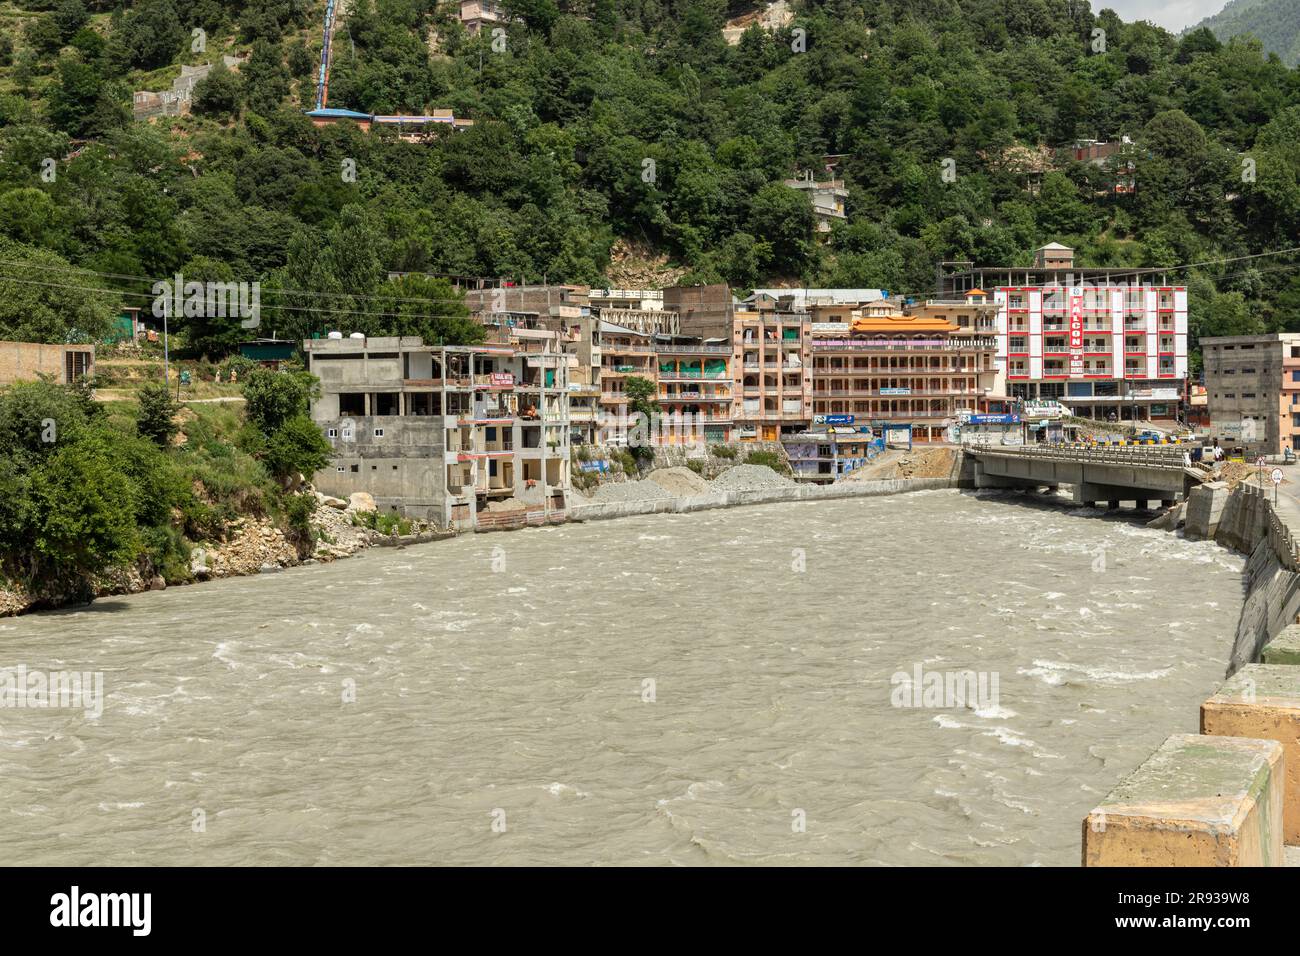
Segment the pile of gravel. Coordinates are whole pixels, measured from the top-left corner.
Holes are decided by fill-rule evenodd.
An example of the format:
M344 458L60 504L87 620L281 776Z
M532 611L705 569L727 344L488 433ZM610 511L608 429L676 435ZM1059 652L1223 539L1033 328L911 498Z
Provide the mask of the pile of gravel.
M597 487L591 497L592 502L635 502L674 497L674 495L657 483L648 479L603 483Z
M707 493L710 488L709 483L702 477L686 467L673 467L651 471L646 479L659 485L672 495L687 497Z
M726 470L712 482L714 489L724 491L747 491L788 486L794 484L793 480L779 474L769 467L763 465L739 464Z

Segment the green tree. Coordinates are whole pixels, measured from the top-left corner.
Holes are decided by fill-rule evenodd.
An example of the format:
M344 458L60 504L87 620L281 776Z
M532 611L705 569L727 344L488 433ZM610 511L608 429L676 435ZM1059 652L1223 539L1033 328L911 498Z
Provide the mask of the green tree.
M160 446L167 447L180 429L174 419L180 407L172 400L169 386L163 382L154 382L146 385L137 394L138 408L136 418L136 428L138 434Z
M84 441L63 444L32 471L30 478L30 525L29 578L59 587L70 586L105 568L127 562L133 557L136 539L131 488L126 476L116 465L108 443L98 436Z
M200 114L220 117L237 114L240 107L242 90L239 79L222 61L218 61L207 75L195 85L193 93L193 109Z
M263 461L274 476L282 480L300 473L309 479L314 473L327 465L333 455L333 449L318 425L305 415L300 414L289 418L267 440Z
M257 368L243 381L241 390L245 400L245 419L269 439L293 418L307 415L310 403L319 393L319 381L309 373L285 371L279 372L264 368Z

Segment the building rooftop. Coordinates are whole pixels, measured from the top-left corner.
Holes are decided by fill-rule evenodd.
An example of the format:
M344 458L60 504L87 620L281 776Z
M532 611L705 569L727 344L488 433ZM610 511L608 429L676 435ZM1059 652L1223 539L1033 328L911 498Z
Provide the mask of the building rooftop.
M856 333L937 333L958 331L957 325L940 318L915 315L871 315L853 319L851 325L852 331Z

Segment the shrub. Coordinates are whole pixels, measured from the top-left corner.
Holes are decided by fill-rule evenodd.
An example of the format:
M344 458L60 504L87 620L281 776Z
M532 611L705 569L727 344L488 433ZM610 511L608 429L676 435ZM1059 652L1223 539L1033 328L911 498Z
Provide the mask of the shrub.
M639 473L639 468L637 456L627 449L619 449L615 454L615 459L621 466L624 473L631 477L636 477Z
M703 462L695 459L691 459L686 462L686 466L692 471L697 474L703 474L705 470L705 466Z
M240 379L243 383L242 393L246 401L245 411L246 419L269 438L290 420L308 413L310 400L320 393L317 378L306 373L282 373L259 367L252 370L245 379L241 373Z
M303 546L314 542L314 531L310 520L316 509L317 503L314 495L306 494L289 495L284 503L284 511L289 532L295 541Z
M725 445L715 445L711 447L711 453L716 457L728 459L730 460L735 458L737 453L735 449Z
M393 534L404 535L410 534L412 530L412 522L396 512L388 512L372 511L370 512L354 512L352 519L354 526L362 527L374 530L385 536L389 536Z
M136 428L139 435L163 447L167 447L180 429L173 419L178 410L178 405L171 399L170 390L165 382L151 382L139 391L137 396L138 408L136 419Z
M287 420L267 441L264 460L271 473L278 478L288 478L299 472L309 477L329 462L333 449L319 427L303 413Z
M136 531L130 482L118 467L106 441L91 439L63 445L30 473L30 531L31 567L33 580L46 579L60 586L108 568L130 562L136 554Z
M785 464L776 452L768 451L753 451L748 454L745 460L746 464L766 466L776 471L780 472L785 470Z
M239 354L234 354L223 360L217 367L223 380L229 382L231 370L235 371L239 380L244 381L251 375L253 371L262 367L255 361Z

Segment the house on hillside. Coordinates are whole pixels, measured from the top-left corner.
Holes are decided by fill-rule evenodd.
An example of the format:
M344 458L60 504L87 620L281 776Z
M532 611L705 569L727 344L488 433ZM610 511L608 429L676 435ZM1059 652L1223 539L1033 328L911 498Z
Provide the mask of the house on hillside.
M193 91L198 82L206 78L214 66L206 63L199 66L181 65L181 75L173 82L170 90L156 92L146 91L136 91L133 95L133 114L136 121L143 121L159 116L179 116L190 113ZM237 72L246 59L223 55L222 60L226 68Z
M458 18L470 34L476 34L486 27L489 28L497 24L505 23L508 18L503 5L495 0L461 0Z
M814 180L812 170L805 170L800 178L784 180L786 186L807 193L817 220L816 229L820 238L828 238L833 220L846 220L845 201L848 195L848 191L843 180L835 179L820 181Z
M49 344L7 341L0 341L0 386L36 381L45 376L60 384L70 384L93 375L95 346L88 344Z

